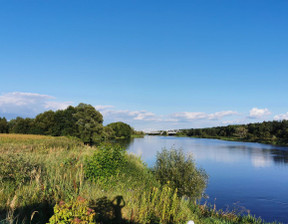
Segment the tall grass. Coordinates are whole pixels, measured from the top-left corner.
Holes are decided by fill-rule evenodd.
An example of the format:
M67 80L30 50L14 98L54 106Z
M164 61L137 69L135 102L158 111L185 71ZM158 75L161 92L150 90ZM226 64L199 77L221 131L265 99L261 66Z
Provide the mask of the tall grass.
M190 219L197 223L263 223L263 221L250 216L243 217L229 213L223 213L195 204L187 199L177 197L177 189L173 190L166 185L162 186L157 182L153 174L138 157L126 154L127 163L125 169L115 176L108 177L105 181L101 180L88 180L85 176L85 161L94 154L98 148L84 145L78 140L73 138L40 136L34 135L0 134L0 223L47 223L53 214L53 207L62 201L68 202L75 201L78 196L85 198L96 211L99 223L113 223L113 203L117 197L121 196L126 205L121 208L122 219L132 223L185 223Z

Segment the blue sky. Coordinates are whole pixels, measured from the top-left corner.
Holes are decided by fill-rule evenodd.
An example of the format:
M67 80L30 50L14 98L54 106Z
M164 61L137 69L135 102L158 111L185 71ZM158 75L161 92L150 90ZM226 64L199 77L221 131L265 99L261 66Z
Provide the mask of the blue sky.
M206 127L239 123L249 123L277 119L288 119L288 87L288 1L242 0L212 1L126 0L121 1L27 0L0 0L0 115L10 119L16 116L30 117L49 109L57 110L83 102L95 106L104 116L105 123L121 120L128 123L138 130L145 130Z

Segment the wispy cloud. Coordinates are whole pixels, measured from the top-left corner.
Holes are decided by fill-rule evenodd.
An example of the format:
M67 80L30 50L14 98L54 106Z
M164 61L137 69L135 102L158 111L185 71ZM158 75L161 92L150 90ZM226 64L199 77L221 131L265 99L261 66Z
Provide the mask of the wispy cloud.
M128 110L120 110L110 105L99 105L94 107L99 110L103 114L104 118L104 122L107 124L112 122L121 121L129 123L133 127L143 130L171 129L176 128L191 128L196 126L199 127L202 125L207 126L207 121L214 124L221 124L223 118L228 117L234 115L239 115L239 113L231 110L227 111L222 111L213 113L197 112L179 112L171 114L165 115L159 115L149 111L141 110L130 111Z
M93 107L95 108L95 109L99 111L104 111L115 107L111 105L97 105Z
M146 111L138 111L120 110L112 109L113 107L97 106L96 109L98 108L98 109L103 115L106 119L112 122L119 121L143 121L156 121L160 119L160 118L155 115L154 113Z
M250 110L248 118L251 119L255 119L262 118L271 114L271 113L267 108L261 109L254 107L256 108L253 108Z
M36 93L18 92L11 92L0 95L0 113L4 116L7 114L16 114L19 116L30 116L30 117L34 116L38 113L48 110L53 110L64 109L68 107L73 102L62 102L56 101L55 97Z
M274 116L274 120L288 120L288 111L287 113L276 115Z
M218 120L224 117L238 114L238 112L228 110L230 111L222 111L213 113L197 112L180 112L172 114L172 118L174 118L180 122L181 121L190 121L206 119L211 120Z

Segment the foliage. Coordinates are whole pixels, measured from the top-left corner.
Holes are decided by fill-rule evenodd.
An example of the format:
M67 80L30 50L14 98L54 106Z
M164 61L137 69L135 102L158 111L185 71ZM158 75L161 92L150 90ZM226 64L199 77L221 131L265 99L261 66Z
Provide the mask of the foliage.
M138 214L135 220L138 223L144 224L149 223L159 223L163 224L170 223L185 223L194 216L191 214L188 207L189 201L178 198L177 193L177 189L173 190L173 189L166 185L161 189L157 188L153 188L150 192L144 192L141 194L138 206L135 209Z
M135 155L131 154L126 154L126 161L125 166L122 170L121 172L118 176L124 183L128 183L126 185L128 189L133 189L142 188L143 190L150 189L152 188L150 187L160 187L153 173L150 168L148 168L146 164L142 161L140 157L136 157Z
M0 133L8 133L8 123L5 117L1 118L0 116Z
M76 108L72 106L70 106L64 110L58 110L55 112L54 119L55 122L53 126L53 135L56 136L77 136L78 132L78 129L76 123L77 121L74 115L76 112Z
M33 133L38 134L50 135L54 135L53 130L53 129L55 122L55 112L51 110L50 110L43 113L38 114L35 119L34 122L35 130L34 128Z
M110 124L106 126L110 128L114 131L114 134L116 138L130 138L133 132L133 130L128 124L121 122L113 122L115 123L110 123Z
M103 117L101 113L96 110L93 106L86 104L81 103L75 108L76 110L76 114L75 112L74 117L77 119L76 123L78 127L79 135L80 139L85 143L91 143L96 142L101 140L101 133L103 129L102 122L103 124Z
M121 203L118 207L119 213L122 217L123 223L165 223L187 223L187 219L192 219L196 224L218 223L234 224L239 223L251 223L256 224L265 222L249 216L241 216L226 212L224 213L213 210L207 207L196 204L192 201L177 196L177 190L168 185L160 186L153 175L139 157L131 154L125 154L126 163L119 173L106 179L105 182L99 181L91 181L85 178L85 162L87 158L91 158L99 149L94 146L87 146L77 139L73 138L35 135L5 134L0 134L0 155L5 161L11 158L23 158L18 164L23 164L22 160L30 165L32 172L28 171L26 177L33 174L23 182L11 180L0 181L0 223L20 223L25 224L48 223L53 214L53 206L60 201L68 202L66 208L71 212L72 204L78 203L75 199L80 195L87 200L81 208L85 209L92 208L96 211L96 221L102 223L120 223L112 220L116 213L111 203L118 198L125 200L125 206ZM72 209L75 213L85 215L81 210ZM32 167L42 167L34 173ZM109 222L104 221L107 214ZM21 165L14 165L19 167L21 172ZM19 172L18 168L15 172Z
M12 119L9 123L9 132L12 133L17 133L28 134L33 132L33 119L29 118L25 118L17 117L16 119Z
M104 126L103 129L102 136L101 134L101 139L105 141L113 139L115 139L115 134L114 130L110 127L108 126Z
M88 201L81 197L78 197L76 201L72 201L68 203L66 203L62 201L58 204L55 205L54 210L54 215L50 218L49 223L50 224L54 224L58 223L67 224L73 223L78 224L76 223L87 224L96 224L96 222L94 222L95 216L96 215L93 209L89 208L88 205Z
M0 133L8 133L31 134L35 134L57 136L72 136L80 138L83 142L91 144L99 141L103 139L108 139L110 135L114 135L113 130L107 128L104 133L102 124L103 122L103 117L101 113L96 110L93 106L86 104L81 103L76 107L70 106L64 110L58 110L55 112L51 110L38 114L34 119L17 117L17 118L7 122L6 118L0 118Z
M114 176L120 173L124 167L126 163L125 153L125 149L122 148L116 145L115 146L110 144L103 144L93 155L93 156L86 158L85 173L86 177L91 180L100 180L104 181L111 176Z
M258 142L279 145L288 145L288 120L284 120L280 121L273 121L258 123L254 123L243 125L232 125L219 127L196 129L184 129L177 134L182 135L206 138L219 138L223 139L254 142Z
M156 162L154 169L155 175L162 185L167 184L173 189L178 189L178 193L181 197L185 195L191 198L200 199L204 190L206 186L208 177L204 170L197 169L191 155L186 158L182 150L178 150L172 149L170 150L164 149L159 153L158 151Z

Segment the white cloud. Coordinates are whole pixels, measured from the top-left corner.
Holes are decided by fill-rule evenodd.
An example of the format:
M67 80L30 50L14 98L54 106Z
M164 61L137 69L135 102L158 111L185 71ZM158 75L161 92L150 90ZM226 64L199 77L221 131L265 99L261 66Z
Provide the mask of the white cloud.
M110 121L133 121L156 121L160 119L154 114L155 113L144 111L138 111L120 110L114 110L108 109L110 110L100 110L104 117Z
M173 115L171 116L179 121L190 121L206 119L211 120L218 120L224 117L238 114L238 112L234 111L219 111L221 112L210 113L210 114L203 112L180 112L172 114Z
M93 107L95 108L95 109L99 111L102 111L113 108L115 107L111 105L97 105Z
M254 107L256 108L252 108L250 111L249 116L248 118L253 119L261 118L267 116L271 114L271 113L267 108L261 109Z
M274 117L274 120L288 120L288 112L284 114L275 115Z
M61 102L55 101L55 97L36 93L18 92L11 92L0 95L0 113L5 116L7 114L14 114L18 116L28 116L32 117L39 113L43 112L47 110L53 110L64 109L71 105L71 102Z

